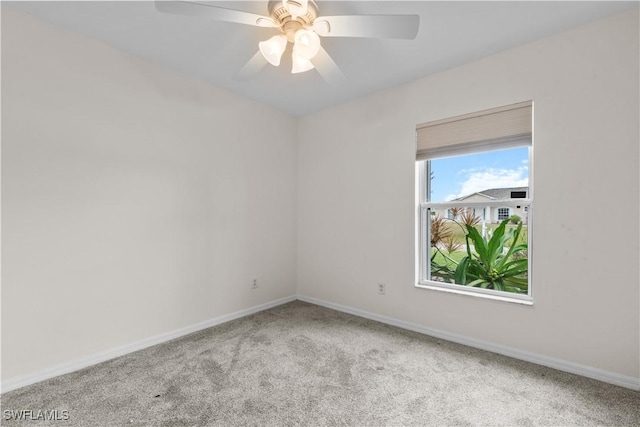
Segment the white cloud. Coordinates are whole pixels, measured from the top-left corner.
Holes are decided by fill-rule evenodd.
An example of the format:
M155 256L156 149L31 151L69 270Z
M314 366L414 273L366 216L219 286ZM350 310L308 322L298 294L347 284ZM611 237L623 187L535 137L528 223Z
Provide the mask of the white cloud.
M497 169L493 168L477 169L472 169L461 171L466 176L464 181L462 182L459 194L449 194L445 200L450 200L468 195L485 190L495 188L523 187L528 185L528 166L522 166L517 169Z

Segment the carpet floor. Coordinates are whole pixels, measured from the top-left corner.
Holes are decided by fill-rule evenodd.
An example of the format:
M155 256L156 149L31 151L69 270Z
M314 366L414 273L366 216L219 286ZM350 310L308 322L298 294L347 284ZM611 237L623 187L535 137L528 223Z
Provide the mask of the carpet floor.
M237 425L374 426L384 425L453 426L589 426L593 425L640 426L640 392L631 390L437 339L302 302L296 301L78 371L6 393L2 397L2 426L233 426ZM6 410L58 411L58 415L68 414L68 421L6 420Z

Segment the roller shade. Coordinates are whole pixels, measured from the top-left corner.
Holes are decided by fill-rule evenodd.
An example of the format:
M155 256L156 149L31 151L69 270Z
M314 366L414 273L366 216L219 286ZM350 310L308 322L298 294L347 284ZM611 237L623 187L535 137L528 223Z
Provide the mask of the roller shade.
M503 149L524 146L532 144L532 101L519 103L423 124L417 126L417 150L416 159L420 160L464 154L497 149Z

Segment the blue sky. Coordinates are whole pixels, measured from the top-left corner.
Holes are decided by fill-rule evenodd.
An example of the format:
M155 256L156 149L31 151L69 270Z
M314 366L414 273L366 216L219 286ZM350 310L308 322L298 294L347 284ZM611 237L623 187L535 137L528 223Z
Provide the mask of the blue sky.
M431 160L431 168L433 173L431 201L437 202L446 201L490 188L500 188L528 186L528 147L517 148L462 156L436 159Z

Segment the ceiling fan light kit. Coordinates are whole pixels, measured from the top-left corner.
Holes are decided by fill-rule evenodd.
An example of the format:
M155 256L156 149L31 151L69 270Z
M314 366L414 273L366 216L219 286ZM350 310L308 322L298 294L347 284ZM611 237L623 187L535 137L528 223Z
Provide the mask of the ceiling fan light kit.
M265 41L259 42L259 49L261 53L268 62L275 66L279 66L281 58L286 48L287 44L287 38L283 35L276 35Z
M294 44L294 50L302 57L309 60L316 56L319 50L321 45L319 37L316 33L310 30L299 30L295 33Z
M292 57L292 69L291 74L295 74L308 71L314 68L314 66L309 59L299 55L294 46Z
M314 0L269 0L267 5L269 17L192 1L167 1L155 0L155 7L161 12L189 16L201 16L220 21L231 22L259 27L276 28L281 33L258 43L259 50L240 71L239 77L246 79L259 72L267 62L278 67L289 42L293 44L291 74L301 73L315 68L322 77L330 83L342 84L347 81L340 69L321 45L320 37L372 37L402 39L415 39L419 28L419 15L371 15L325 16L318 18L318 6Z
M313 24L317 16L318 8L314 0L271 0L268 4L269 14L276 26L282 32L285 42L282 52L286 49L286 42L293 43L292 64L292 74L308 71L315 68L311 61L317 54L321 46L319 36L313 31ZM264 42L260 42L260 50L267 61L274 66L279 66L280 58L276 62L266 54L262 47ZM273 36L268 42L274 39Z

